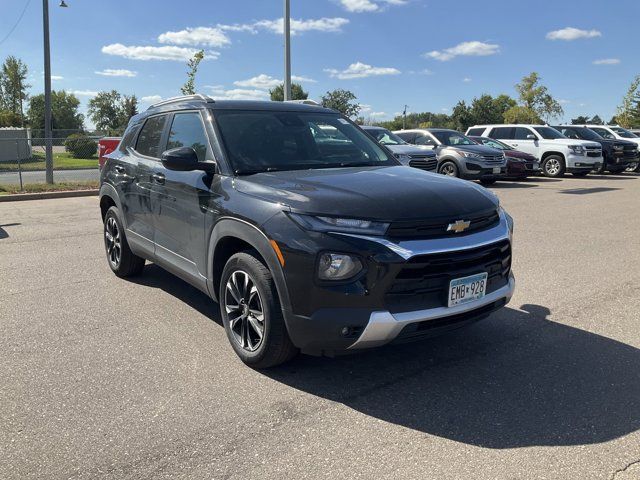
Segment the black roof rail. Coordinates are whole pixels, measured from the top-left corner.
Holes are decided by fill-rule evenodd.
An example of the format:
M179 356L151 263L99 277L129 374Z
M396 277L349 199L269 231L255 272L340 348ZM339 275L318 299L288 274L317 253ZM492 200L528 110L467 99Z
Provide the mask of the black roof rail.
M159 102L149 106L147 110L153 109L162 106L168 105L173 103L177 103L194 100L198 100L203 101L209 103L214 103L214 99L206 95L202 94L195 94L193 95L186 95L173 97Z

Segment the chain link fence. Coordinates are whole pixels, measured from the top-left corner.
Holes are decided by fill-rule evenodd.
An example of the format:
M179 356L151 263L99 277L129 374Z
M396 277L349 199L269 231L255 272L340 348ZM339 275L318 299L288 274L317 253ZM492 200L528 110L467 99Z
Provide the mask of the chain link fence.
M46 182L46 139L42 136L32 137L32 133L43 134L37 130L31 131L27 129L0 129L0 185L19 185L22 191L24 184L42 183ZM81 131L65 130L57 130L52 133L54 182L74 182L93 181L99 179L98 166L98 142L104 135L91 135Z

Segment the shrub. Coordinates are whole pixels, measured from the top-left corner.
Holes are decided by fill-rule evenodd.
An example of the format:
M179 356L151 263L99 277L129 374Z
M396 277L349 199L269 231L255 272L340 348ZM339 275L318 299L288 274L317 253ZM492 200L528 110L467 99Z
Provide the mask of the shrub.
M72 154L73 158L90 158L96 156L98 145L96 141L83 134L76 133L68 136L64 142L65 150L66 151Z

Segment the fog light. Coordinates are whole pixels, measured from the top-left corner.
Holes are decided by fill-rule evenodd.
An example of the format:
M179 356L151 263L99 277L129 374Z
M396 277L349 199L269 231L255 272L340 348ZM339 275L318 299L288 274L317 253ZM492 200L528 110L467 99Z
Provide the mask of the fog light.
M321 280L343 280L351 278L358 274L363 268L361 261L358 258L345 254L325 253L320 256L318 268L318 275Z

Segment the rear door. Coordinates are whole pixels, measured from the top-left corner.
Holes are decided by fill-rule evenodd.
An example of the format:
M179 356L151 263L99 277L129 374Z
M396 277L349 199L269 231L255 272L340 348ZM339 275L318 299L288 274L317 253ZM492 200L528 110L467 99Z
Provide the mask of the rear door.
M160 161L152 166L153 187L150 200L154 206L154 239L156 250L156 260L178 275L187 276L189 280L202 280L198 266L202 264L206 245L205 238L205 217L213 175L200 170L188 171L176 171L165 168ZM169 128L162 151L182 147L191 147L196 151L199 161L214 160L209 140L200 111L182 111L173 114L169 120Z

